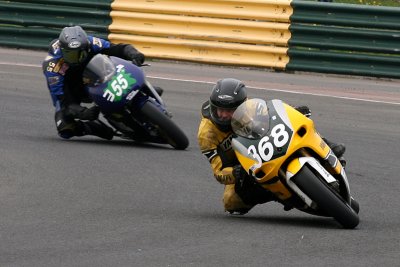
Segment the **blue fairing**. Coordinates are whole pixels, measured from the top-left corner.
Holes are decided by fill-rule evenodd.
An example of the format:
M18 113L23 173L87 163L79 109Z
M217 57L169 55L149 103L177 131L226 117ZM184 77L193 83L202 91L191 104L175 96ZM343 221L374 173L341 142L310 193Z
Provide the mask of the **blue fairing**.
M88 87L87 90L92 99L100 108L103 113L113 113L122 110L127 103L132 100L143 87L145 83L145 77L142 69L136 66L130 62L116 57L110 57L110 58L116 67L116 72L109 81L94 87ZM142 105L146 99L140 99L138 105Z

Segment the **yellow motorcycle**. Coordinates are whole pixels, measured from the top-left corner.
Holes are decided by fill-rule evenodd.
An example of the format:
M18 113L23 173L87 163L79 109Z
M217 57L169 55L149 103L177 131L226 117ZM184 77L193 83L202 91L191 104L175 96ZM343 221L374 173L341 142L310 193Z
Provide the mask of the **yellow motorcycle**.
M260 99L250 99L241 104L234 113L231 122L234 135L232 142L232 146L241 165L252 178L264 188L273 193L278 201L283 204L286 210L293 208L315 215L332 217L345 228L355 228L359 223L359 204L352 198L344 166L321 137L315 128L313 121L289 105L280 100L273 100L267 101Z

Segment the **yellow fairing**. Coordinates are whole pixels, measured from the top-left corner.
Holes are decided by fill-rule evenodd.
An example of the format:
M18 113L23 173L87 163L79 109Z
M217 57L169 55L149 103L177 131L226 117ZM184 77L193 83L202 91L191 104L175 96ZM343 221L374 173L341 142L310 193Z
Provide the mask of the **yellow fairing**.
M296 160L293 160L289 163L287 167L287 171L293 174L295 174L299 172L303 165L302 165L298 159L294 159Z
M329 153L330 149L315 129L313 121L302 114L289 105L282 103L285 110L288 116L288 119L291 125L287 125L293 130L293 134L291 138L290 144L285 155L279 157L263 163L260 167L254 170L254 173L259 183L265 188L269 190L282 200L289 198L291 194L284 184L278 179L280 169L290 155L302 148L308 148L316 152L320 157L325 158ZM242 155L237 151L235 151L237 156L243 167L247 170L255 169L254 167L257 163L257 159L252 159L251 156Z
M288 199L291 195L291 194L286 188L284 184L283 184L278 180L274 181L271 183L263 183L265 182L263 181L268 181L275 176L270 176L272 177L265 177L261 179L263 182L260 181L260 184L265 188L276 195L278 197L283 200ZM237 157L239 161L245 170L249 170L253 165L257 163L256 159L252 159L245 155L240 154L238 151L235 151ZM257 170L256 173L262 170L266 173L271 173L266 170L273 171L274 165L275 164L267 164L270 162L265 162L262 167ZM272 168L271 170L268 168Z

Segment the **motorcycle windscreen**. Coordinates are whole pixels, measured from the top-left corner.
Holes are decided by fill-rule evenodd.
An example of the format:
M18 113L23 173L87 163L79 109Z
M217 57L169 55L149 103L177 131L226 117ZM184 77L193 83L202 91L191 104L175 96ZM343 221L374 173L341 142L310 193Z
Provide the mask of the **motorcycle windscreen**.
M268 133L270 125L269 124L269 117L267 104L263 99L254 98L256 99L251 99L244 102L237 108L232 117L231 124L233 132L237 135L245 138L252 139L260 139Z
M115 73L116 72L116 68L111 60L107 56L100 54L98 54L92 58L86 67L83 73L83 83L90 87L96 86L103 83L108 82Z

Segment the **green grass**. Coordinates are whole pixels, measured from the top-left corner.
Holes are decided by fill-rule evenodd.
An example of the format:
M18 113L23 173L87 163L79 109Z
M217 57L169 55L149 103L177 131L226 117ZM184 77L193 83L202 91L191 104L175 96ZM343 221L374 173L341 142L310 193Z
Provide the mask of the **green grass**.
M400 7L400 0L333 0L333 2L337 3L341 3L356 4L362 5L381 6L393 6Z
M332 0L333 3L337 3L354 4L361 5L380 6L387 6L400 7L400 0ZM312 1L319 1L317 0L309 0Z
M379 6L387 6L400 7L400 0L331 0L333 4L334 3L351 4L356 5L360 5ZM323 2L320 0L305 0L308 1L319 1Z

